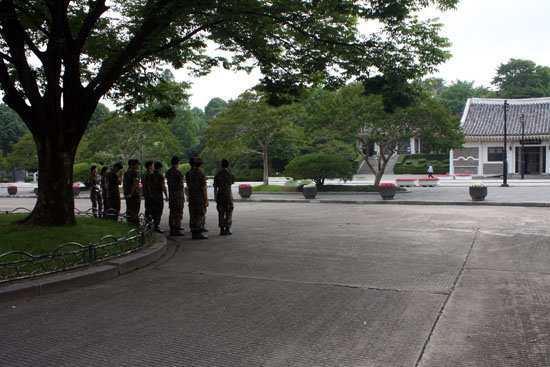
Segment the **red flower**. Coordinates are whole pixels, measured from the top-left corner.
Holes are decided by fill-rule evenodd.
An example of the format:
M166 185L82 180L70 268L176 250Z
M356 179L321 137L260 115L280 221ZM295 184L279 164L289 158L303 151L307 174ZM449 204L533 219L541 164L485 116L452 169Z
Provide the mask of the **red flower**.
M240 184L238 187L239 189L244 188L249 188L253 187L249 184Z
M378 186L381 188L387 188L396 187L396 185L392 183L383 183Z
M73 189L80 188L80 186L78 185L73 185Z
M13 186L9 186L6 188L11 189L17 189L17 186L15 186L11 185Z
M439 178L420 178L419 181L439 181Z
M457 174L454 176L463 177L470 177L474 175L470 174Z
M410 178L400 178L396 179L396 181L415 181L418 179Z

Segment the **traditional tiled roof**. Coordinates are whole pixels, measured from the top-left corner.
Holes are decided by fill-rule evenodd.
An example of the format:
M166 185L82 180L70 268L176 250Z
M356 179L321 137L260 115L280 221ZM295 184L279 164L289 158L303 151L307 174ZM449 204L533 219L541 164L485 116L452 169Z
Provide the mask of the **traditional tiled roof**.
M494 99L470 98L467 103L461 122L462 129L467 138L482 137L493 137L497 136L502 137L504 134L504 105L505 101L509 104L509 108L507 112L507 134L510 136L521 136L522 132L522 128L520 120L522 113L525 118L525 135L526 139L533 138L539 138L545 136L550 136L550 98L518 99Z

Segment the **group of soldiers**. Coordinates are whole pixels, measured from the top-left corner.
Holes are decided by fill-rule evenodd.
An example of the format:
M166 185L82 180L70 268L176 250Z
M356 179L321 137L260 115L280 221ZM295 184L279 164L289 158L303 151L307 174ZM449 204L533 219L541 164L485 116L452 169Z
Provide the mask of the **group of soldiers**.
M209 205L206 178L202 170L203 163L201 158L191 158L189 162L191 168L184 176L179 169L180 159L174 155L171 160L171 166L163 176L162 171L163 167L162 163L149 161L145 163L146 172L140 178L138 172L140 162L136 159L129 159L128 164L128 169L123 172L123 166L119 163L114 164L113 168L103 167L99 175L96 166L91 166L91 171L89 179L90 195L93 215L111 219L117 221L120 214L121 197L119 187L123 185L123 195L126 201L126 217L129 222L138 226L142 192L144 197L145 217L152 220L155 232L163 233L160 223L165 201L169 203L169 218L170 236L184 236L184 230L181 225L185 200L185 181L187 189L190 228L192 233L192 239L207 239L205 224L206 212ZM235 183L234 176L229 170L229 162L223 158L221 162L221 169L214 178L214 194L216 199L220 231L220 235L231 235L233 204L231 185ZM140 182L143 191L140 190Z

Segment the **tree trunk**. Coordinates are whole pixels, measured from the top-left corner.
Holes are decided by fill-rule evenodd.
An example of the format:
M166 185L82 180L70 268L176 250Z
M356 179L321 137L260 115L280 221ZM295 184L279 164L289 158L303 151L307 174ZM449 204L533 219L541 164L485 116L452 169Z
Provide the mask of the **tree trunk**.
M73 187L73 164L79 140L73 135L71 140L67 135L63 136L63 145L58 140L59 135L53 132L47 136L35 138L37 145L39 164L38 189L38 197L34 208L31 214L22 222L35 225L52 226L75 225Z
M269 183L269 168L268 153L268 149L266 145L263 149L263 154L262 152L263 160L263 183L264 185L268 185Z

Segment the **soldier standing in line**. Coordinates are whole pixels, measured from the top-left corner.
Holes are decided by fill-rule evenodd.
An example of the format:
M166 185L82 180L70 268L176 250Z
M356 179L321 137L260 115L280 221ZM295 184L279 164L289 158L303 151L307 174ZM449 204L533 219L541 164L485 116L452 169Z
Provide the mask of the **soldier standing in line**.
M181 224L183 217L183 211L185 199L184 197L183 176L179 169L179 165L180 159L175 155L171 160L171 167L165 174L168 183L169 201L169 218L170 236L183 236L184 234Z
M117 222L120 211L121 202L120 195L119 186L122 180L119 173L123 168L122 164L118 163L115 163L112 170L109 171L106 177L107 191L107 203L106 208L107 216Z
M154 226L154 230L158 233L163 233L159 226L161 219L164 205L163 192L167 202L168 200L168 194L164 179L164 175L162 173L162 164L159 162L154 162L154 170L148 177L148 192L150 197L150 201L149 206L150 212L153 219Z
M129 222L139 227L139 217L141 198L139 187L139 175L137 170L140 164L137 159L131 159L128 161L129 169L124 173L123 180L123 190L126 201L126 215Z
M150 210L151 199L149 195L149 187L148 179L149 175L153 172L153 162L148 160L145 164L146 171L143 174L141 178L141 185L142 183L144 202L145 210L144 214L145 218L149 219L151 216L151 208Z
M90 199L92 203L92 208L93 216L97 218L98 210L100 217L103 210L103 203L101 183L101 177L97 173L97 167L93 164L90 169L90 175L88 181L88 185L90 189Z
M106 218L107 202L107 174L109 170L107 166L103 166L101 170L101 179L100 184L102 189L103 197L103 207L104 211L101 214L103 218Z
M190 225L192 233L192 239L206 239L209 237L202 233L203 225L206 213L206 209L209 205L207 191L206 178L201 169L203 164L201 159L197 157L194 160L194 168L189 172L188 179L189 202L188 206L190 215Z
M189 159L190 169L186 172L185 177L185 182L188 183L188 174L193 170L194 166L194 157L192 157ZM205 215L201 224L201 232L208 232L208 231L205 227L205 217L206 219ZM187 195L188 197L188 192Z
M222 170L215 175L214 180L214 193L217 205L219 228L220 226L220 235L231 235L232 233L230 229L232 224L232 213L234 208L231 187L231 185L235 183L234 175L228 171L229 163L225 158L221 162Z

